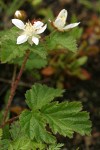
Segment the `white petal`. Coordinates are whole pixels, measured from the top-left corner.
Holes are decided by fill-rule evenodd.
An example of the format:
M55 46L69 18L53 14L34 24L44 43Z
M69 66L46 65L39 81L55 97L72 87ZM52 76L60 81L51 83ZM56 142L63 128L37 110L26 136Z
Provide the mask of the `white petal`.
M37 45L39 44L39 38L35 37L32 37L32 41Z
M75 27L79 25L80 23L81 22L77 23L73 23L68 25L63 28L65 30L67 30Z
M47 27L47 24L45 25L39 29L35 31L36 34L40 34L44 32Z
M44 23L40 21L36 21L35 23L34 21L33 27L37 29L41 28L44 24Z
M24 29L25 25L24 24L21 20L17 19L12 19L12 23L17 27L20 29Z
M67 10L63 9L64 10L61 10L57 17L55 21L53 22L54 26L59 27L64 27L65 23L66 23L67 15L67 13L68 15Z
M28 36L24 34L25 35L20 35L17 39L17 44L21 44L27 41L28 40Z

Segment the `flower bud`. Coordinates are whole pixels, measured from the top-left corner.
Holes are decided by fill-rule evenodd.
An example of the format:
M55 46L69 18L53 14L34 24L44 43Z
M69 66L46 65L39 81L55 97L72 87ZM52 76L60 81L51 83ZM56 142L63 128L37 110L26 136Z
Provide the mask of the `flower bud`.
M27 17L27 15L25 11L21 10L17 10L14 15L14 17L21 20L25 20Z

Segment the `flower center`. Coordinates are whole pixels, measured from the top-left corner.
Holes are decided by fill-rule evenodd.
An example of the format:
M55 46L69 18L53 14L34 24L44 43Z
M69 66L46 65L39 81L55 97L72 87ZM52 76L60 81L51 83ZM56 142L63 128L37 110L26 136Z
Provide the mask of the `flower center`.
M26 23L24 30L24 33L29 36L33 36L34 33L35 35L35 30L30 22Z

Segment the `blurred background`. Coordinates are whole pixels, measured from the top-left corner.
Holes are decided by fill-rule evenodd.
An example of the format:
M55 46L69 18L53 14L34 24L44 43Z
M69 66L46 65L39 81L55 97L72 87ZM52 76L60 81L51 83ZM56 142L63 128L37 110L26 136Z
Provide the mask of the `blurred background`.
M79 148L79 150L100 150L100 0L40 0L0 0L0 31L8 29L12 27L11 18L17 18L25 21L29 20L34 23L34 19L38 19L43 21L46 23L49 19L53 20L57 16L61 9L67 9L68 13L67 23L81 22L78 28L73 29L73 35L75 34L77 40L78 48L77 53L73 53L68 51L66 55L63 49L51 51L48 57L48 61L44 61L37 57L30 60L30 64L27 64L25 71L19 84L19 88L18 88L15 96L13 102L11 109L11 116L18 115L26 106L24 102L24 95L25 91L31 87L35 82L38 82L46 84L50 86L61 88L65 88L66 90L63 98L58 100L63 102L66 98L69 101L81 101L83 105L83 109L90 112L90 116L92 121L92 132L90 137L85 136L81 136L75 133L73 139L65 138L57 135L58 143L64 143L65 145L63 150L75 150ZM0 63L0 109L4 107L4 105L7 101L9 93L12 77L13 69L16 65L16 72L18 72L20 64L18 62L14 62L9 64L4 64ZM48 22L48 29L44 35L48 35L52 30L52 28Z

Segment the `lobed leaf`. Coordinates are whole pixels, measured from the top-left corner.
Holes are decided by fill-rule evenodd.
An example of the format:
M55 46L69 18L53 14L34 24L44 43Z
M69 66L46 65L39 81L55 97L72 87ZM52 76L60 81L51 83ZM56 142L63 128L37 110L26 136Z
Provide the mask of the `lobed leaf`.
M64 91L65 90L58 89L50 88L45 85L38 84L34 84L36 85L33 85L32 89L28 90L25 95L26 99L26 102L31 109L41 109L42 107L43 106L47 104L51 101L56 97L62 96L62 94Z
M58 133L64 136L72 137L74 132L77 132L81 134L82 135L86 135L84 134L90 135L91 129L91 122L89 119L89 115L87 112L83 111L82 110L82 104L79 102L64 102L60 103L56 101L55 102L51 102L53 101L55 97L62 96L63 90L50 88L45 85L37 84L35 84L31 89L27 91L25 97L26 97L26 101L31 110L31 111L26 110L20 115L20 119L21 127L22 127L24 131L31 139L36 139L34 140L47 143L51 143L55 142L55 138L50 133L56 134ZM48 124L52 132L48 132L48 131L46 128Z
M76 132L80 133L82 135L86 134L89 135L91 130L91 122L89 121L89 117L88 113L83 111L81 112L80 112L82 109L81 103L79 102L69 102L69 103L64 102L62 103L58 103L54 104L56 103L49 104L43 108L42 109L42 113L44 114L45 118L46 119L48 124L49 124L51 129L52 129L53 133L59 133L64 136L72 137L73 133Z
M27 111L25 111L21 114L20 119L21 126L25 131L30 138L32 139L36 138L34 139L37 140L39 142L44 141L42 142L50 143L54 143L55 141L55 137L51 135L51 133L47 131L46 130L45 125L46 125L43 121L41 116L42 115L37 112L38 113L33 112L35 113L25 110Z

